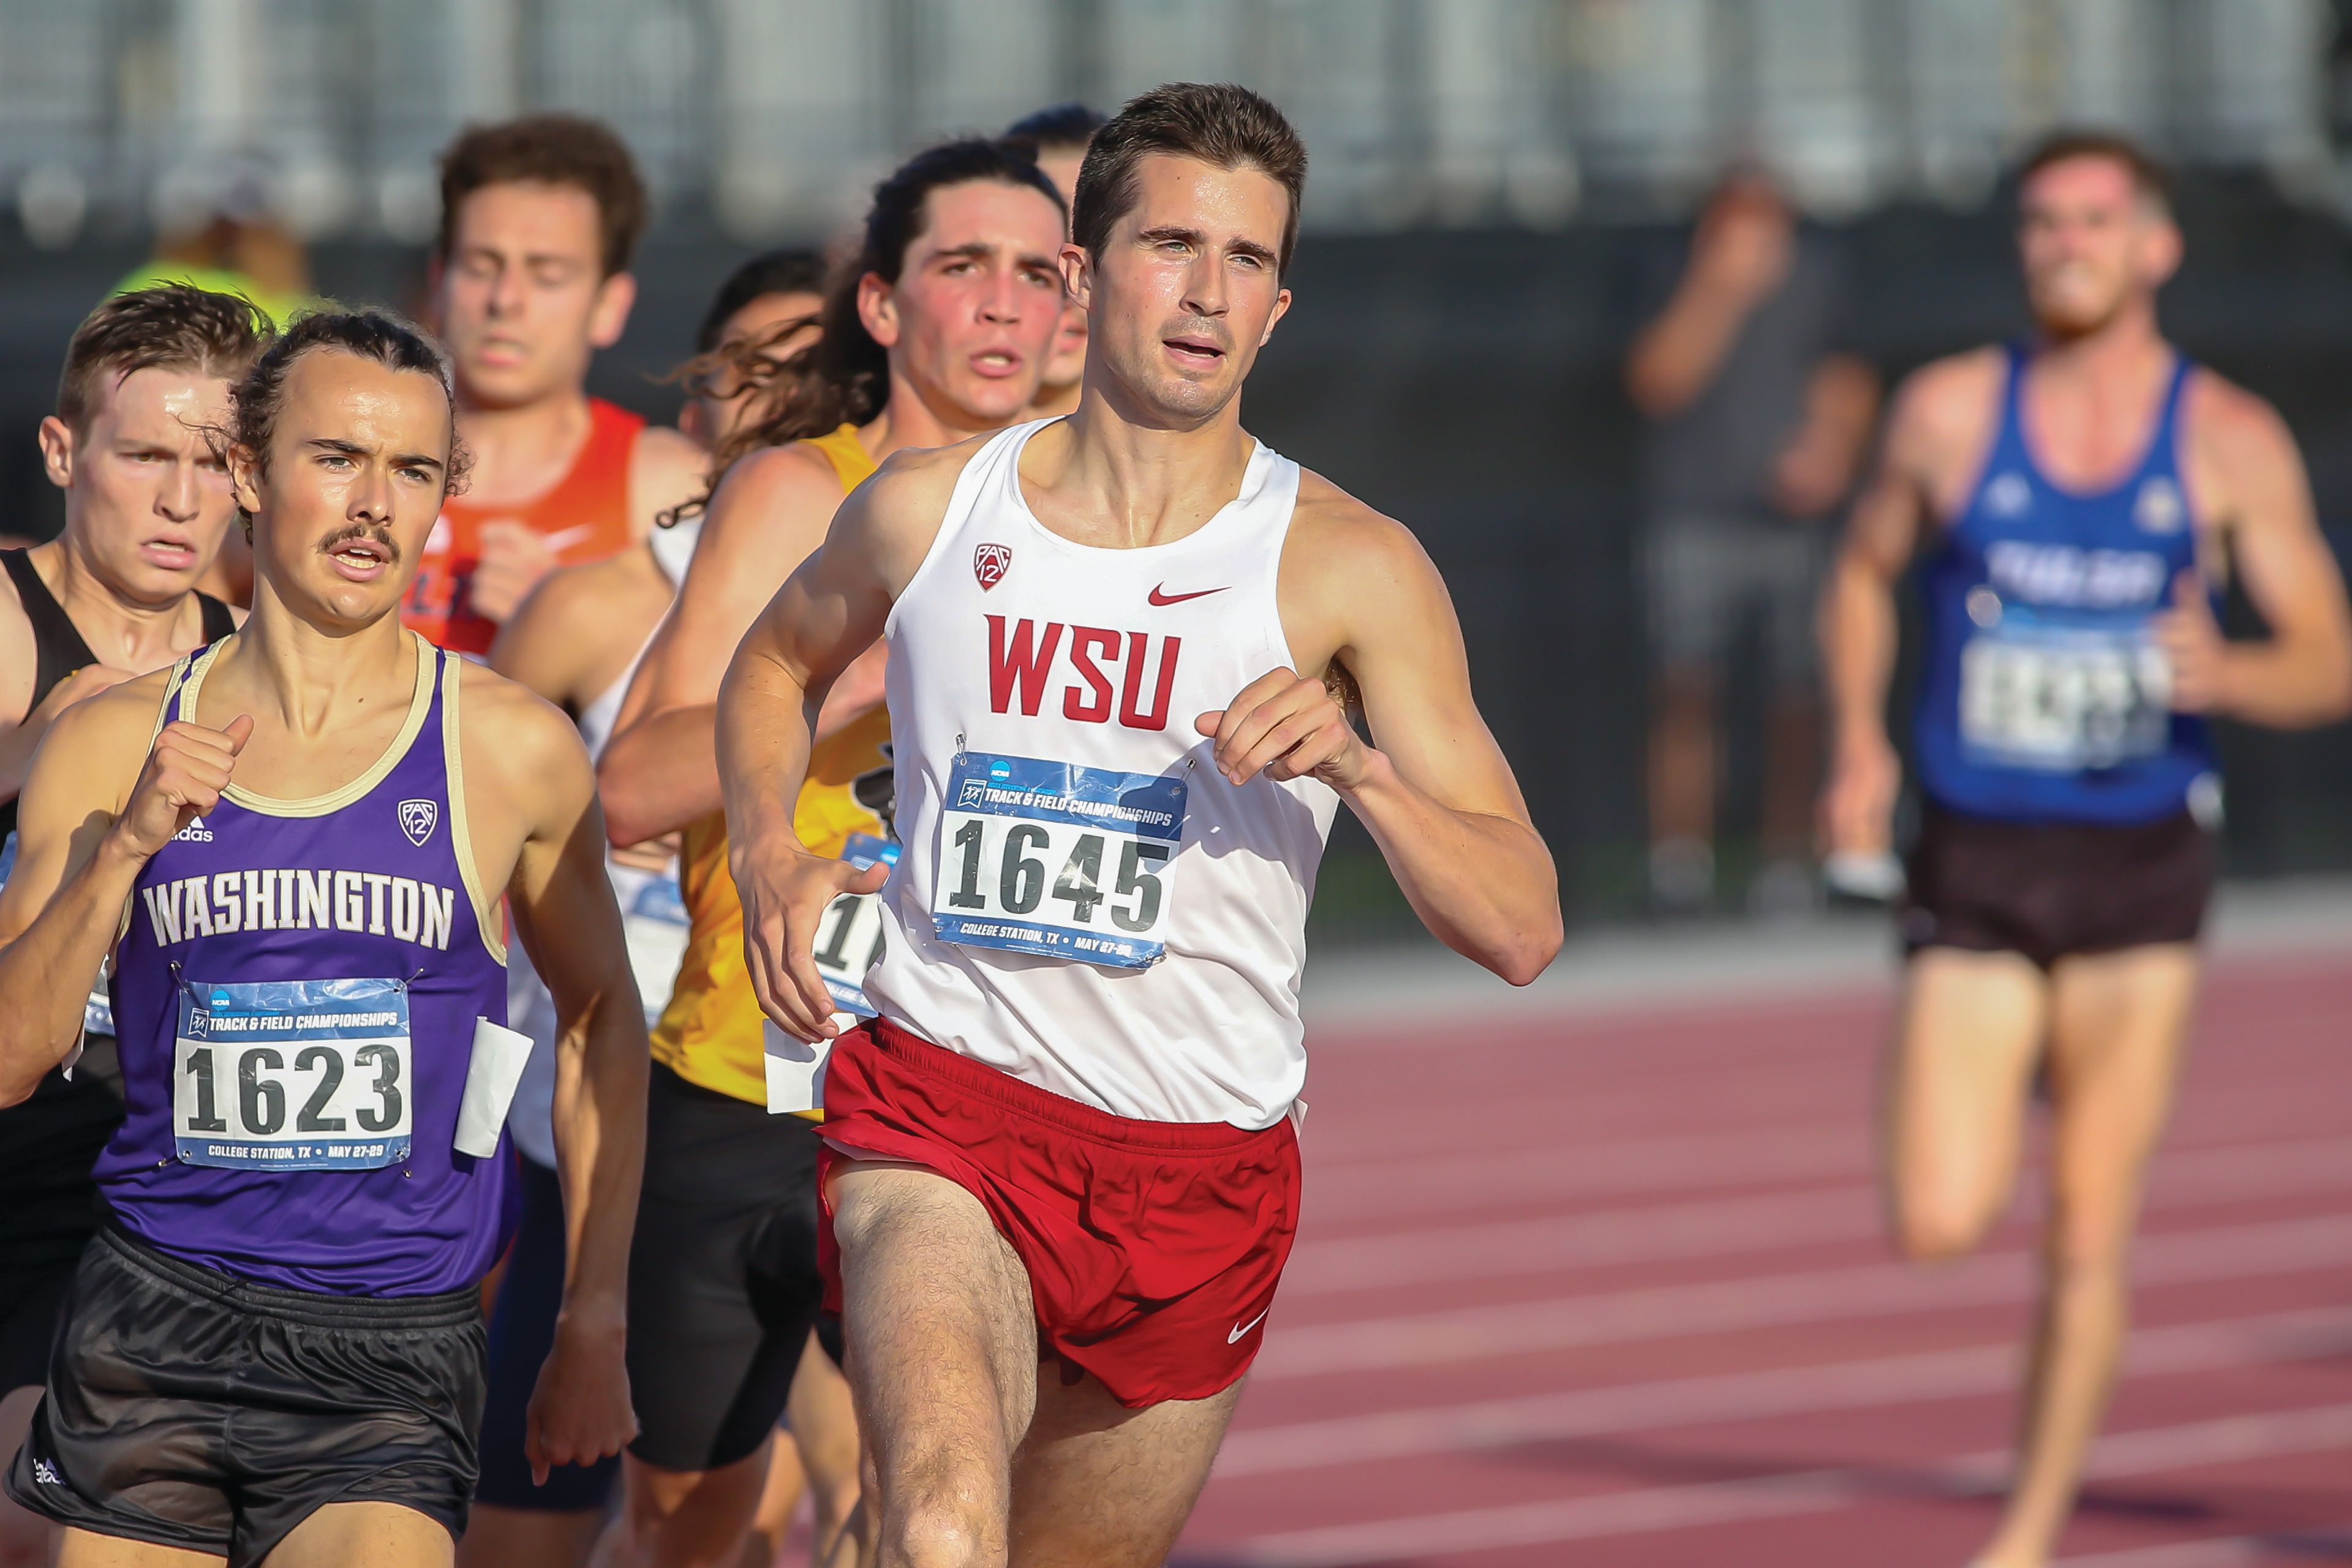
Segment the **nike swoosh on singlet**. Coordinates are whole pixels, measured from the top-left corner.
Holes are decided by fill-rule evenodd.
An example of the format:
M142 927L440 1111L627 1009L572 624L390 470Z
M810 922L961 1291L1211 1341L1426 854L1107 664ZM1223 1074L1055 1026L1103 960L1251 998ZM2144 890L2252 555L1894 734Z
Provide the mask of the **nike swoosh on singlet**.
M1165 592L1163 584L1153 588L1147 595L1149 604L1157 606L1171 605L1189 600L1225 591L1230 585L1174 595L1170 595Z
M1259 1323L1270 1311L1270 1307L1266 1311L1263 1311L1255 1318L1250 1320L1248 1323L1238 1325L1229 1331L1228 1344L1236 1343Z
M596 524L589 523L572 526L545 533L541 537L542 543L551 552L559 552L593 535L596 529Z

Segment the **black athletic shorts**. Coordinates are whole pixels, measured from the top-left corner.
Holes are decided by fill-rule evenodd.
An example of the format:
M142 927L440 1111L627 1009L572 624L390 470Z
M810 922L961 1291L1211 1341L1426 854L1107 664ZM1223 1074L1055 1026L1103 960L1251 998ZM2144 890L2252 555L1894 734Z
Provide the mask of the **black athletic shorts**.
M555 1322L562 1305L566 1257L566 1237L561 1184L556 1172L520 1157L521 1214L488 1330L488 1395L481 1427L478 1502L520 1510L573 1512L604 1508L621 1461L616 1454L589 1465L552 1466L544 1485L535 1485L525 1452L529 1405L541 1367L552 1347Z
M816 1263L818 1137L814 1123L695 1085L657 1063L651 1071L645 1174L631 1260L627 1362L641 1431L631 1450L647 1464L673 1471L698 1471L730 1465L755 1453L785 1410L792 1380L820 1306L822 1285Z
M2084 824L2023 824L1958 814L1930 803L1909 859L1903 932L1906 953L1928 947L2019 953L2045 970L2065 956L2098 954L2142 946L2195 942L2200 934L2216 873L2211 837L2186 811L2153 823L2118 826Z
M483 1394L485 1345L478 1290L405 1298L350 1298L264 1287L165 1255L110 1226L90 1242L72 1284L40 1406L5 1478L8 1495L37 1514L91 1532L226 1556L231 1568L257 1564L301 1521L329 1503L371 1500L408 1506L461 1536L476 1479L476 1438Z
M55 1068L44 1076L28 1100L0 1110L0 1393L44 1383L60 1301L104 1213L91 1169L124 1114L113 1039L91 1036L70 1079Z

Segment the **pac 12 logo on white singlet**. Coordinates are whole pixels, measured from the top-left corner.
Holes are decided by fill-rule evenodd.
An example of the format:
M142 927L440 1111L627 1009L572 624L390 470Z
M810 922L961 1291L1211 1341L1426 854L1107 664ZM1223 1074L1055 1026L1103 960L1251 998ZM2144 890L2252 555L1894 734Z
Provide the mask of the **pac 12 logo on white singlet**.
M1173 867L1183 832L1188 786L1181 777L1137 774L1043 760L971 753L958 756L948 783L931 912L938 935L950 943L1070 959L1112 968L1144 968L1164 957Z

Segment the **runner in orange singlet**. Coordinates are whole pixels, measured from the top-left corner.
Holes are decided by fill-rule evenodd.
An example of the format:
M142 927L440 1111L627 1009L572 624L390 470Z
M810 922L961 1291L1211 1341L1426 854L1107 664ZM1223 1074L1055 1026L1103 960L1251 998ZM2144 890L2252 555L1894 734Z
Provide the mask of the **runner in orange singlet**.
M619 340L635 299L635 280L625 268L646 222L646 193L625 146L603 124L578 118L545 114L467 131L442 156L443 221L432 264L433 316L453 358L459 399L459 433L477 456L472 490L443 508L402 611L405 623L449 649L486 656L500 626L554 567L607 558L649 531L656 514L698 493L708 457L693 440L584 393L592 354Z

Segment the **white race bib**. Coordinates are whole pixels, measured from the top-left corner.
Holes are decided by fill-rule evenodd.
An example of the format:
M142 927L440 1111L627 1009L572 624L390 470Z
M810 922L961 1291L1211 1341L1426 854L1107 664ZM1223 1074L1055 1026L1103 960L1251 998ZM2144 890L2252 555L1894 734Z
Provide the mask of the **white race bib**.
M2162 753L2169 743L2171 671L2160 648L2140 633L2048 627L2012 631L2006 627L1974 635L1962 650L1958 725L1964 744L1991 763L2056 772L2094 771Z
M1076 960L1115 969L1149 966L1165 955L1164 935L1174 892L1171 875L1182 837L1188 787L1181 777L1135 774L1046 761L970 753L957 757L944 805L930 912L939 936L949 942Z
M632 872L626 879L616 867L612 879L621 898L625 942L649 1029L657 1022L675 987L690 933L689 920L674 874Z
M861 1017L873 1017L877 1012L862 990L865 974L883 954L885 940L879 893L844 893L832 901L820 922L814 944L814 963L837 1010ZM899 846L868 834L851 835L840 858L861 869L878 863L895 868L899 857Z
M383 978L181 985L174 1058L173 1119L177 1158L187 1164L240 1169L325 1170L377 1168L404 1161L411 1148L413 1084L408 994L402 983Z

